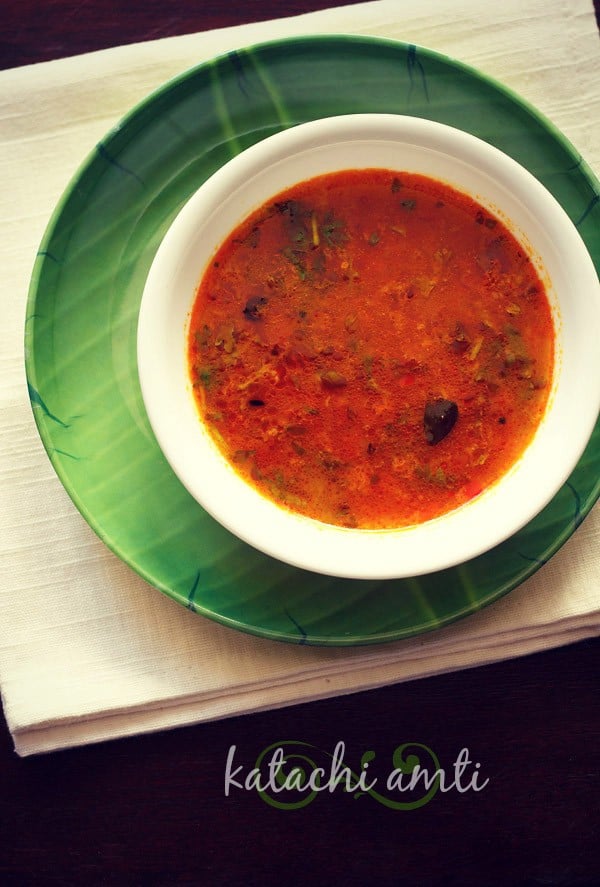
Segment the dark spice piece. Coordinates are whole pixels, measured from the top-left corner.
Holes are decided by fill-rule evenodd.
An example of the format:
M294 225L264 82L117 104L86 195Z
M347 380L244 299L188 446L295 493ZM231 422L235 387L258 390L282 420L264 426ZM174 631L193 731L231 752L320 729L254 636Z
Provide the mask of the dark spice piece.
M267 297L263 296L253 296L247 300L246 304L243 310L243 314L250 320L255 321L262 319L264 307L268 301Z
M276 202L275 205L276 210L281 214L288 214L291 222L294 223L303 212L299 203L292 199L281 202Z
M453 428L458 418L458 408L457 403L441 398L426 403L424 414L424 427L425 437L428 443L435 445L445 438Z

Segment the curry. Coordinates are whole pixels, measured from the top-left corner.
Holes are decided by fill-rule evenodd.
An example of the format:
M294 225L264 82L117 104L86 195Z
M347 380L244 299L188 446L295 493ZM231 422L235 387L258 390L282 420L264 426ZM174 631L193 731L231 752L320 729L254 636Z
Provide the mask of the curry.
M270 199L236 228L216 252L198 287L189 325L188 365L200 416L226 457L247 482L280 505L329 524L370 529L400 527L430 520L462 505L498 481L519 458L534 436L546 408L554 367L554 325L546 289L529 255L500 218L449 185L422 175L379 169L338 171L305 181Z

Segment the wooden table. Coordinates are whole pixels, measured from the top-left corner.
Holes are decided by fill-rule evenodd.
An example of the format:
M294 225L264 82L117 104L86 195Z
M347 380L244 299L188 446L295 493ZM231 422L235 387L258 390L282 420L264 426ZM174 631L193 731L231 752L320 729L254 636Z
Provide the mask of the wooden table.
M0 727L0 884L208 884L280 885L305 884L475 885L594 885L600 883L598 667L600 663L600 638L527 658L331 700L21 760L16 757L4 722ZM160 0L72 2L68 0L19 0L3 10L2 67L11 67L116 45L342 5L330 0L254 0L226 5L220 0L181 4ZM254 792L232 786L228 798L224 792L226 759L232 744L245 774L266 747L282 741L311 743L313 756L332 754L338 742L345 742L345 758L358 773L363 754L375 752L371 765L382 778L393 769L393 751L407 741L422 743L433 751L452 779L453 765L462 749L468 749L473 765L461 784L467 786L478 761L480 790L438 792L427 804L412 810L392 809L368 794L323 791L298 809L277 809Z

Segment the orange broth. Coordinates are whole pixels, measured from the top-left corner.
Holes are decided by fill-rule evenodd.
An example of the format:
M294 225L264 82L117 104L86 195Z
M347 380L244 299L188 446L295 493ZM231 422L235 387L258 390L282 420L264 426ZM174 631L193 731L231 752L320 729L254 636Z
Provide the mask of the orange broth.
M216 253L198 288L190 321L188 361L199 413L227 458L244 478L266 496L292 510L330 524L362 528L396 528L432 519L470 500L505 474L529 444L545 411L553 374L554 328L547 293L531 259L503 222L469 197L436 180L416 174L371 168L326 174L297 185L269 200L233 231Z

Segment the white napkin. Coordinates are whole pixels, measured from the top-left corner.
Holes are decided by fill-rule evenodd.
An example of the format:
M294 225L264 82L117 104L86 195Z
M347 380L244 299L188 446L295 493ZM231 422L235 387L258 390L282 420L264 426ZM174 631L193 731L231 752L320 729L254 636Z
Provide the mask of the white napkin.
M134 45L0 73L0 133L2 281L0 393L0 681L5 715L18 753L22 755L296 703L481 664L556 646L597 634L600 628L600 510L595 509L572 538L546 566L513 593L475 616L433 634L378 648L332 649L289 646L242 635L196 616L148 586L105 548L77 512L55 476L37 435L26 393L22 348L25 300L34 257L51 212L81 160L129 108L168 78L218 53L271 38L322 32L376 34L424 45L474 65L526 97L562 129L597 173L600 169L600 74L598 37L591 0L548 5L547 0L506 0L481 10L480 0L423 0L418 4L380 0L287 19Z

